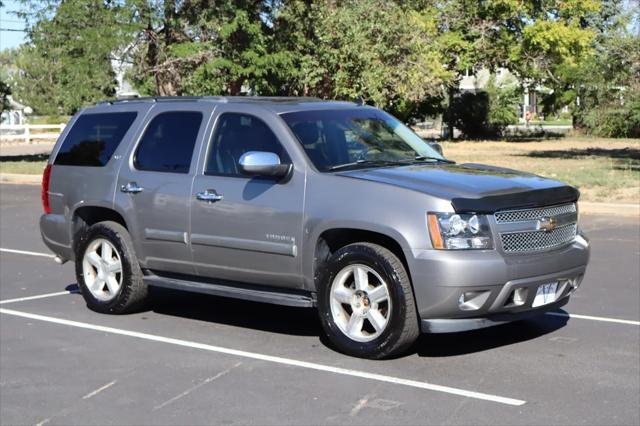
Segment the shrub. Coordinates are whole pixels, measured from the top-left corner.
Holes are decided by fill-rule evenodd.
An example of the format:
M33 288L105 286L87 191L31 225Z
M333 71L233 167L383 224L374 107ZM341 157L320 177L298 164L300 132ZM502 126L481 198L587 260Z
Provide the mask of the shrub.
M519 115L520 92L516 85L498 86L492 76L483 90L476 93L465 92L454 98L450 113L453 114L454 125L463 133L465 137L475 139L489 137L500 137L508 125L517 123Z
M629 93L624 104L618 101L599 106L587 111L582 118L582 123L590 134L605 137L622 137L635 138L640 137L640 93Z

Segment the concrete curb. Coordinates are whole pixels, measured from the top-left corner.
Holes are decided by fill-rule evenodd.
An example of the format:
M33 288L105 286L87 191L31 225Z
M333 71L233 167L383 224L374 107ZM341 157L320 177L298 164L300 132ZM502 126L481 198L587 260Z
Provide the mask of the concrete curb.
M584 202L579 202L579 207L580 213L589 214L608 215L623 216L640 217L640 204L610 203Z
M584 214L605 215L640 217L640 204L618 203L609 203L587 202L580 201L579 204L580 213ZM0 183L18 184L41 185L41 175L15 174L2 173L0 176Z
M42 174L18 174L4 173L0 173L0 183L23 184L36 185L40 185L42 180Z

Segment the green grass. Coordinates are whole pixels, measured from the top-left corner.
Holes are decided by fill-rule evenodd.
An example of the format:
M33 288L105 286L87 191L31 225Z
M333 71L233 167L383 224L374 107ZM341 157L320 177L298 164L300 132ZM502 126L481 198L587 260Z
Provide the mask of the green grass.
M544 120L546 121L535 120L530 122L531 125L540 125L545 126L568 125L572 125L572 120L570 119L556 119L552 120Z
M69 116L32 116L28 118L28 124L41 125L57 124L68 123L71 117Z
M32 155L10 156L0 156L0 173L19 174L26 174L41 175L45 167L49 154L34 154Z
M466 141L458 142L448 142L443 144L444 152L448 158L461 162L471 162L482 163L526 171L568 183L579 188L582 194L581 199L585 201L606 202L640 203L640 140L628 139L605 139L586 137L568 137L564 139L527 142Z

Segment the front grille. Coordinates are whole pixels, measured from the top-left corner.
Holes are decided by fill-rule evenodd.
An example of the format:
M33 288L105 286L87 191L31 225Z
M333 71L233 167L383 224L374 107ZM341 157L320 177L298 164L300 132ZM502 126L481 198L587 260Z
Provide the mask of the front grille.
M577 226L575 223L556 228L550 232L542 231L531 231L507 233L500 234L501 239L504 251L510 253L519 253L553 249L564 245L573 241L577 234Z
M497 223L521 222L521 221L536 220L546 217L552 217L567 213L576 213L576 206L575 202L570 204L523 210L512 210L496 212L494 215Z

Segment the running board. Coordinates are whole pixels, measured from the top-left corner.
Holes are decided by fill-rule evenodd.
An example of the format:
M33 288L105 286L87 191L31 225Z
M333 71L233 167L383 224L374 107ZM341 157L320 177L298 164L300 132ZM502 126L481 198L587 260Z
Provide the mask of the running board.
M249 285L241 283L216 281L217 282L210 282L194 281L188 277L161 276L149 271L145 271L144 282L151 286L206 294L258 302L297 307L316 307L315 295L309 292L294 291L288 291L284 289L261 286Z

